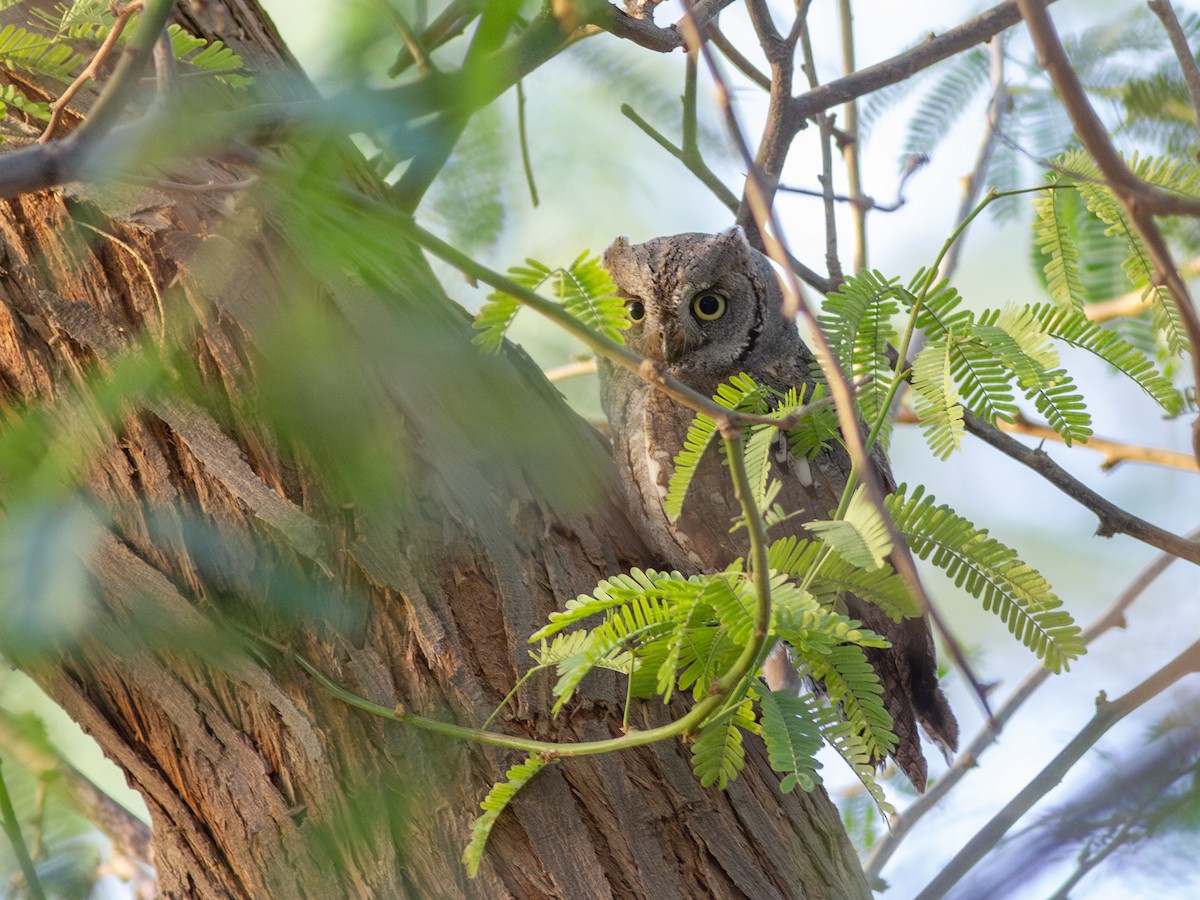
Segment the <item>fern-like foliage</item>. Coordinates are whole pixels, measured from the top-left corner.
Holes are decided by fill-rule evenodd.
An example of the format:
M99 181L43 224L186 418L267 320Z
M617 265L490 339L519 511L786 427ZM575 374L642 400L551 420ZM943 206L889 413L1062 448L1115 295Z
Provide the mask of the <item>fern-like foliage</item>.
M758 697L761 714L761 731L768 753L769 762L773 770L785 775L779 787L783 793L789 793L798 786L805 791L810 791L822 782L819 773L820 764L815 757L823 742L812 707L813 701L812 695L801 697L785 692L762 691Z
M58 42L42 34L9 24L0 29L0 62L11 69L17 69L48 77L67 84L72 78L73 72L85 62L85 58L69 45Z
M702 787L716 786L723 790L744 768L745 755L742 731L758 733L759 729L754 713L752 700L748 697L705 723L697 733L691 747L693 770Z
M867 497L864 486L860 486L853 495L842 518L835 520L818 520L806 524L807 529L854 567L870 572L876 571L885 565L885 558L890 554L892 547L889 531L878 510Z
M895 809L885 798L882 788L876 779L876 759L867 745L851 723L844 719L834 707L814 701L810 707L815 722L824 740L838 753L854 772L885 818L895 813Z
M1052 671L1058 672L1068 668L1070 661L1085 652L1078 628L1042 575L1019 559L1015 551L990 537L986 529L979 529L945 505L939 505L919 486L908 497L902 484L885 504L895 526L905 539L914 555L939 567L961 588L982 601L984 609L998 615L1012 634L1028 648Z
M1071 151L1061 156L1056 162L1058 169L1080 177L1074 187L1086 204L1088 210L1107 226L1103 234L1123 246L1126 253L1122 268L1130 284L1150 299L1152 321L1171 355L1178 355L1187 349L1186 336L1176 307L1166 288L1156 283L1152 262L1140 236L1134 228L1121 204L1100 178L1096 164L1082 151ZM1200 197L1200 167L1189 161L1164 157L1139 158L1135 156L1126 162L1137 177L1163 189L1194 197Z
M802 407L807 390L806 386L781 392L759 384L743 372L720 385L713 399L724 408L782 420ZM773 457L780 446L778 425L756 424L743 428L744 453L756 507L765 512L769 525L786 517L785 513L772 505L781 486L770 478ZM670 521L678 520L695 474L705 454L716 441L718 430L715 420L704 414L696 414L686 434L683 446L675 457L663 507ZM808 413L783 439L790 451L798 455L811 457L830 442L841 438L836 423L836 413L831 407L822 407Z
M1180 392L1146 354L1125 340L1115 331L1104 328L1079 311L1048 304L1039 304L1029 307L1011 308L996 319L1004 318L1006 330L1045 334L1073 347L1092 353L1126 376L1158 403L1168 415L1175 415L1183 409L1183 398Z
M9 109L14 109L40 121L48 121L50 117L50 109L48 103L31 100L12 84L0 85L0 118L7 116Z
M664 509L670 521L676 521L682 513L683 505L695 473L704 455L716 439L718 430L715 420L704 414L696 414L686 434L683 447L674 459L674 468L669 480L667 494L664 500ZM766 387L758 384L749 376L743 373L721 384L713 398L715 402L727 409L755 413L764 407L768 393Z
M931 154L951 130L966 104L979 92L988 81L989 63L987 51L976 48L955 57L942 68L937 79L927 90L910 120L904 147L904 153Z
M1017 412L1014 389L1021 391L1066 443L1085 442L1092 432L1091 418L1076 384L1059 364L1053 340L1091 352L1128 377L1172 415L1179 410L1183 401L1169 379L1145 353L1113 331L1092 323L1075 303L1010 307L974 313L963 308L958 293L943 284L927 289L916 320L930 340L914 360L912 373L913 403L932 451L942 459L961 446L962 422L959 404L987 421L1012 420ZM907 289L898 292L904 303L915 306L926 275L920 271Z
M873 423L879 419L893 375L892 367L887 355L888 346L897 342L898 336L892 322L900 308L895 298L897 287L895 279L888 279L876 271L864 271L848 278L839 289L826 297L819 320L843 371L849 379L870 378L855 392L864 421ZM884 431L879 438L886 443L888 434Z
M481 803L483 813L475 819L472 825L472 836L462 855L462 860L470 877L476 877L487 842L497 819L521 789L551 761L533 755L508 770L503 781L495 783Z
M879 607L894 621L921 614L919 606L910 593L906 584L886 563L872 571L867 571L849 562L820 542L790 536L774 542L769 549L768 564L773 571L784 573L805 584L810 594L823 606L832 608L841 595L851 593Z
M1061 214L1063 199L1071 197L1071 191L1047 190L1033 202L1034 218L1034 242L1038 249L1049 258L1043 267L1047 290L1053 300L1061 306L1082 309L1085 299L1086 291L1082 278L1082 266L1079 249L1069 226L1069 219Z
M913 407L921 423L923 432L931 450L939 458L945 459L961 447L964 430L963 410L959 403L959 397L953 377L951 357L952 339L939 338L926 343L915 359L912 368Z
M548 283L554 296L573 317L619 344L624 342L621 332L630 327L624 302L618 295L616 287L599 259L585 251L568 266L552 268L534 259L526 259L526 266L509 267L508 274L513 281L530 290L537 290ZM475 320L476 335L473 342L491 352L499 352L505 336L520 308L519 300L497 290L489 295Z

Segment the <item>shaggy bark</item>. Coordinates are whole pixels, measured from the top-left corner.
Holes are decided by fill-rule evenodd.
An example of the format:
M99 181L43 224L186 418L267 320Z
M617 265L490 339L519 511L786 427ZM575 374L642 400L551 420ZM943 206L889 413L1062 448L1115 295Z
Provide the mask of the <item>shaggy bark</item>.
M401 246L386 264L394 296L349 283L321 283L295 249L295 227L262 192L173 192L117 185L72 185L5 201L0 220L0 387L5 407L63 399L87 372L109 370L142 334L180 343L203 388L147 402L95 436L103 448L86 470L84 494L97 521L96 539L82 551L94 581L95 599L86 628L50 662L32 659L28 670L125 772L152 811L154 862L164 896L779 897L867 896L858 862L825 792L782 794L757 742L751 741L745 774L725 793L699 788L682 741L613 756L565 761L542 772L499 820L478 879L468 880L458 859L483 793L517 756L438 738L374 718L334 700L285 656L239 647L227 623L231 618L288 643L346 688L379 703L478 727L530 666L526 638L549 613L605 575L653 561L613 498L607 450L518 352L483 360L469 347L470 323L444 294L420 254ZM365 402L300 393L282 438L257 380L302 291L348 336L346 367L361 365L353 347L391 346L395 364L356 373L379 429L393 437L398 500L353 494L336 477L336 441L294 439L308 403ZM511 733L568 741L620 734L624 687L601 679L558 720L549 719L551 677L532 680L497 726ZM272 26L251 2L186 3L179 15L191 30L224 40L261 72L289 63ZM231 184L251 174L234 162L187 163L191 183ZM518 438L509 452L487 446L485 433L501 422ZM664 720L660 705L638 703L632 718L641 728ZM310 598L302 617L288 611L292 595ZM549 473L548 454L570 468ZM346 177L365 180L348 159Z

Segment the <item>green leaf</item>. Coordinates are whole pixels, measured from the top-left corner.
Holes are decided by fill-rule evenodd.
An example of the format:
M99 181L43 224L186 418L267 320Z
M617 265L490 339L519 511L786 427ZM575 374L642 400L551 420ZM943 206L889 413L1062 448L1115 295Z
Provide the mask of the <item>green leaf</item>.
M890 320L900 311L895 298L897 287L894 279L887 279L877 271L866 271L848 278L837 291L826 296L819 320L842 369L848 379L871 378L857 390L856 396L864 421L878 421L894 375L887 353L888 345L897 342L898 336ZM886 442L887 434L881 432L881 439Z
M617 289L599 257L590 256L586 251L571 263L569 267L556 270L555 275L554 291L566 311L584 324L619 344L624 343L622 332L630 325L624 300L617 293Z
M961 447L964 429L962 408L958 405L959 397L952 375L950 346L951 339L943 337L928 342L915 357L912 370L913 407L921 423L926 440L935 456L944 460Z
M843 518L839 520L821 520L807 523L805 527L852 565L868 571L880 569L893 548L887 527L878 510L866 495L865 488L860 485L853 495Z
M664 509L670 521L675 522L682 513L683 505L692 481L704 454L717 437L717 426L713 419L699 412L693 419L686 434L683 446L673 461L674 468L668 482L667 494L664 500ZM768 390L743 372L719 386L713 400L726 409L764 414L768 412L767 403Z
M923 486L918 486L911 497L905 497L906 487L902 485L886 501L887 510L914 555L941 568L955 584L983 602L983 608L998 615L1014 636L1033 652L1052 671L1059 672L1069 667L1069 662L1085 652L1079 629L1042 575L1019 559L1015 551L988 536L987 529L979 529L945 505L936 506L932 496L925 496Z
M715 785L722 790L738 775L744 766L744 749L741 730L757 731L751 699L746 698L737 705L705 723L698 732L692 744L692 760L694 773L705 788Z
M84 56L75 52L70 45L58 42L50 37L9 24L0 29L0 62L8 67L41 75L66 83L72 80L72 73L86 61Z
M1174 415L1183 410L1183 398L1170 379L1165 376L1148 356L1126 341L1117 333L1092 321L1079 311L1060 309L1046 303L1024 308L1021 314L1023 325L1031 330L1039 330L1069 345L1092 353L1128 377L1161 406L1167 414Z
M789 793L798 786L805 791L809 791L822 782L818 770L821 766L815 757L824 742L813 716L811 697L799 697L787 692L763 692L759 698L762 732L772 770L786 775L780 785L781 793Z
M822 684L830 703L840 708L843 716L859 737L872 760L881 760L898 745L893 729L893 721L883 704L883 686L861 647L853 644L839 644L826 648L802 644L793 646L802 659L805 672Z
M474 878L478 871L487 842L497 819L521 789L540 771L548 765L549 761L540 757L530 756L521 763L513 766L507 772L504 780L494 784L481 804L484 813L475 819L472 825L472 836L462 855L462 860L470 877Z
M1033 202L1035 244L1042 253L1049 257L1043 268L1049 294L1060 306L1082 309L1086 293L1082 278L1082 267L1079 250L1073 236L1069 221L1060 213L1064 203L1063 198L1069 198L1073 193L1068 190L1047 190Z

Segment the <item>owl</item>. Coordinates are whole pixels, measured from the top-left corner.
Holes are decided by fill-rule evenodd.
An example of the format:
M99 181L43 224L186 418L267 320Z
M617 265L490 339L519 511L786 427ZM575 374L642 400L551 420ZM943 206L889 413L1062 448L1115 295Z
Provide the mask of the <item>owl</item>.
M752 248L739 227L714 235L687 232L634 245L621 236L605 251L604 262L626 303L632 325L625 336L632 349L663 366L668 374L708 397L723 383L742 372L779 391L811 384L814 359L792 322L784 316L781 287L767 258ZM645 540L665 565L686 574L718 572L745 553L744 539L730 533L730 522L740 511L728 472L715 448L703 456L678 520L670 522L662 506L675 459L695 414L626 370L601 362L602 402L612 430L614 455L626 503ZM850 595L845 600L849 615L891 641L888 649L865 649L880 679L898 743L892 758L918 790L924 790L927 772L917 725L947 753L957 747L958 725L938 684L935 650L928 621L922 616L895 623L877 607ZM793 457L782 442L772 461L772 477L783 484L778 501L786 511L799 513L771 530L771 539L804 533L803 523L832 517L852 465L844 447L828 446L811 459ZM776 689L793 673L784 655L769 661L768 682ZM871 459L886 491L895 485L885 457L877 452Z

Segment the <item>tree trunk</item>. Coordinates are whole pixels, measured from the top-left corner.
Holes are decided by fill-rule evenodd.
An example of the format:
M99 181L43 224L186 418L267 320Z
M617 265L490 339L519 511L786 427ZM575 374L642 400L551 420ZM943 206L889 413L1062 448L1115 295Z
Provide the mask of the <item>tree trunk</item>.
M100 744L144 797L153 818L153 857L166 896L663 897L849 897L869 894L858 862L825 792L781 794L760 745L751 740L745 772L725 793L699 788L679 740L617 755L568 760L544 770L499 819L478 878L468 879L459 858L483 793L520 756L434 736L371 716L332 697L287 656L240 640L230 621L285 643L350 691L377 703L479 727L530 667L526 638L555 609L608 574L653 561L615 501L606 449L518 351L493 360L473 351L468 319L446 298L419 252L402 246L380 263L384 288L328 278L298 249L303 224L267 190L180 192L145 186L76 184L7 201L0 222L0 385L7 408L53 401L58 433L99 447L78 474L82 488L46 514L79 516L93 525L83 556L93 585L85 622L48 657L5 648ZM549 719L551 675L528 681L494 727L509 733L567 742L620 734L624 685L601 678L559 718ZM71 399L84 376L117 370L140 334L184 349L174 362L187 389L147 397L110 427ZM191 31L223 40L262 73L288 64L274 29L253 3L185 3L179 18ZM339 468L358 451L324 426L336 415L353 415L394 478L373 494ZM163 178L232 185L253 173L215 160L177 166ZM331 365L353 372L356 396L322 396ZM666 721L660 704L638 702L631 717L638 728ZM323 330L297 332L297 303L322 316ZM348 156L344 175L366 183Z

